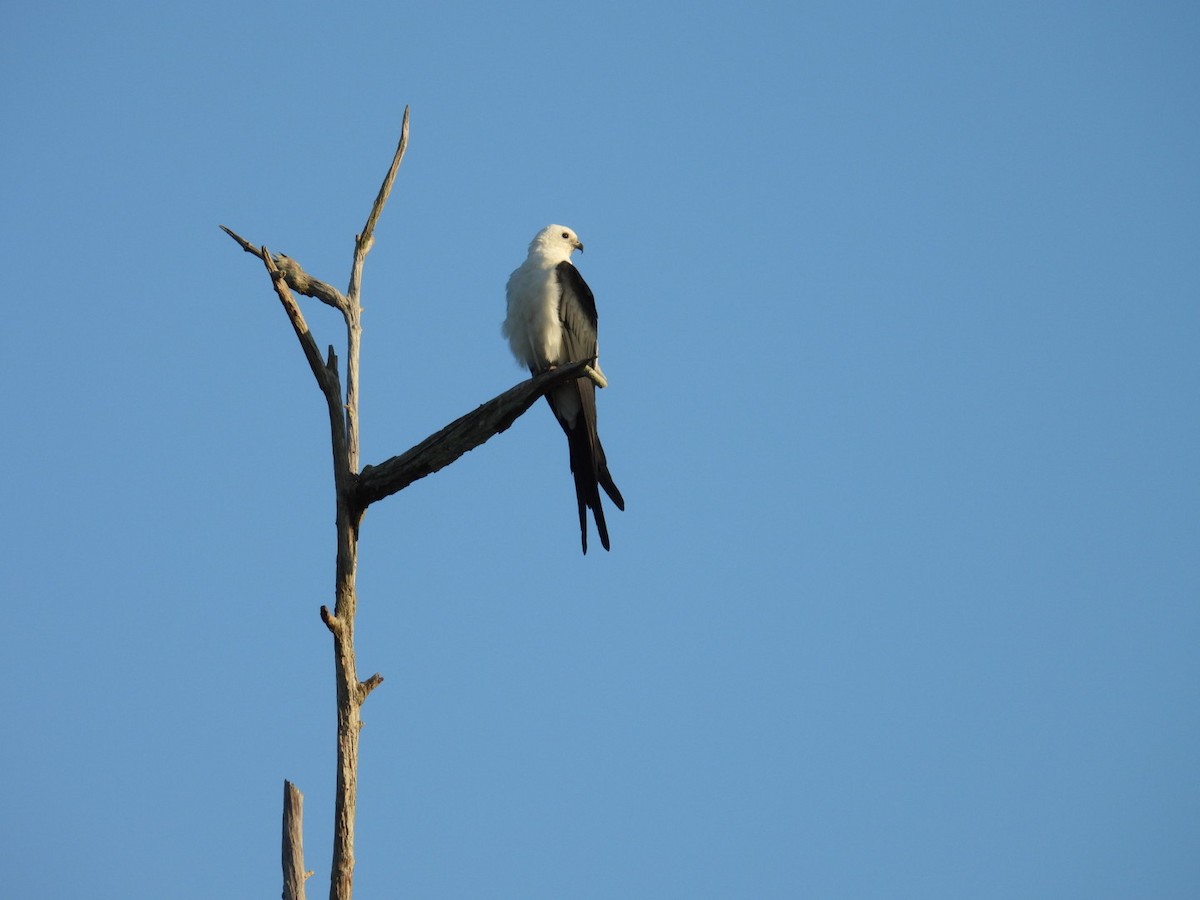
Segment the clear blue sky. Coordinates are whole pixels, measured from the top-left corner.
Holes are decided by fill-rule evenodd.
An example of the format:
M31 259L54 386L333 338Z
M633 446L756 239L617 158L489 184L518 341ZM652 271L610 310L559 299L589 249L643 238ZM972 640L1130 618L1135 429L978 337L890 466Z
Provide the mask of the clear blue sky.
M442 4L215 3L9 4L0 22L0 256L5 284L0 586L7 638L0 662L0 855L6 895L23 899L277 897L282 779L305 791L310 897L327 893L334 753L331 643L316 610L330 599L334 529L327 429L322 401L261 267L217 230L222 223L344 286L352 250L411 103L412 143L366 268L362 414L364 462L394 455L523 377L499 335L505 280L536 230L552 220L575 227L588 247L578 264L598 296L606 389L600 429L628 511L609 515L614 550L581 558L564 440L544 405L449 469L369 511L361 542L359 672L387 678L365 707L356 896L444 898L1193 898L1200 895L1200 56L1200 7L1190 3ZM333 311L306 303L320 343L341 340Z

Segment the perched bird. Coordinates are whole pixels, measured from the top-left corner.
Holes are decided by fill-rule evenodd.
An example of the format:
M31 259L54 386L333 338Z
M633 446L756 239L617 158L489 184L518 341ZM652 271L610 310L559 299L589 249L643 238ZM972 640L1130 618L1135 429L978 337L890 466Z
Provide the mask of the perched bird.
M573 230L561 225L548 225L532 239L526 260L512 273L507 282L507 316L501 328L517 360L535 375L564 364L597 357L597 313L593 293L570 260L573 251L584 247ZM624 510L624 501L611 476L596 425L595 382L583 376L553 389L545 396L568 440L571 471L575 481L583 553L587 553L587 509L591 509L603 548L611 547L598 488L602 487L619 510Z

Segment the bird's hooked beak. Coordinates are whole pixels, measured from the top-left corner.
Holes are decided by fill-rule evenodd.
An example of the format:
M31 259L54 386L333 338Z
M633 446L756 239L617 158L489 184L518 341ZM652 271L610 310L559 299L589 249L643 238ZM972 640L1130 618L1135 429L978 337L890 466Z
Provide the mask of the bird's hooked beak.
M576 238L572 243L574 247L578 249L581 253L584 251L584 247L583 243Z

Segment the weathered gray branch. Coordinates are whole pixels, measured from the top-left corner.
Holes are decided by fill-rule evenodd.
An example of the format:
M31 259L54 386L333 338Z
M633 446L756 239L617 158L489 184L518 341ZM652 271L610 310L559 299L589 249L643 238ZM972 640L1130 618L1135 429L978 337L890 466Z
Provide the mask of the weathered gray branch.
M278 268L272 255L264 246L259 256L271 277L273 286L291 322L314 376L325 399L330 422L335 485L339 499L348 495L353 477L353 471L347 464L348 448L346 426L336 354L333 347L329 346L327 359L323 360L302 313L291 292L285 274Z
M274 254L272 258L273 263L283 275L289 287L298 293L315 298L337 309L345 311L348 299L332 285L309 276L295 260L283 254ZM246 251L266 262L266 257L270 255L265 248L257 247L224 225L218 226Z
M302 826L303 812L303 795L290 781L284 780L282 849L282 862L284 886L283 891L283 900L305 900L305 880L314 873L304 871Z
M362 271L366 256L373 245L375 226L390 194L393 184L407 147L409 131L409 109L406 105L403 117L399 141L389 170L382 183L362 232L356 236L355 253L348 293L351 298L357 298L361 288Z
M415 481L439 470L497 434L506 430L546 392L563 381L591 374L590 359L563 366L522 382L456 420L404 453L375 466L366 465L360 474L355 492L356 506L363 511L372 503L398 492Z
M361 287L363 266L367 255L373 245L375 227L390 194L400 165L406 152L409 133L409 109L406 105L403 116L400 137L389 169L381 185L362 231L356 238L346 304L343 310L347 333L347 375L345 412L348 443L348 466L353 473L358 471L360 455L358 412L359 408L359 365L362 324Z

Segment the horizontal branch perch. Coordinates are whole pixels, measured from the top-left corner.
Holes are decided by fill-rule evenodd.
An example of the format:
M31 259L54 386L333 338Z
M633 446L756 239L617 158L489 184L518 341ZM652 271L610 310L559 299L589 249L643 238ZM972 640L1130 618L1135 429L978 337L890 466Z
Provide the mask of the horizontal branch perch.
M398 492L417 480L439 470L508 428L545 393L562 382L581 376L592 377L591 359L556 368L519 384L461 417L399 456L393 457L377 466L366 466L361 472L355 492L356 505L363 511L372 503Z

